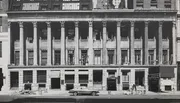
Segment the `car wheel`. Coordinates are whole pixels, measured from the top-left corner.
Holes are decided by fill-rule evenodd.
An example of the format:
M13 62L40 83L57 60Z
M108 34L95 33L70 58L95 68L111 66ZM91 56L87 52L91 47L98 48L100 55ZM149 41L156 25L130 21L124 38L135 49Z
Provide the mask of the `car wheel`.
M76 96L79 94L76 92L74 92L73 95Z
M92 96L96 96L96 92L92 92Z

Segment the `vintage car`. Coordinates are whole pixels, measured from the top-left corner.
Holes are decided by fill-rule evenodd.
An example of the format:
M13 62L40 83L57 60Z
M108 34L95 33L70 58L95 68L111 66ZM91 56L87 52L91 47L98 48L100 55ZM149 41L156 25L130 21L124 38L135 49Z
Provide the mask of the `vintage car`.
M79 95L88 94L94 96L98 95L96 94L100 92L99 91L88 88L84 86L81 86L70 90L69 93L74 95L75 96Z

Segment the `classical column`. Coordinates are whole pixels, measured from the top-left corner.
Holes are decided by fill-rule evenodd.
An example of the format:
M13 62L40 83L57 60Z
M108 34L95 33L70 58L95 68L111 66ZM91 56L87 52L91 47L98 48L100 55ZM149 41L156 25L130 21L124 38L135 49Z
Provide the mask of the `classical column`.
M66 59L65 46L65 40L66 42L65 37L65 30L64 26L65 22L63 21L59 22L61 23L61 65L65 65L66 63L65 64Z
M19 32L20 36L20 43L19 41L20 45L20 55L19 53L20 57L20 60L19 65L24 65L24 31L23 22L19 22L20 34Z
M89 78L88 87L88 88L92 88L93 86L93 69L89 69L88 80Z
M131 89L134 83L135 85L135 70L136 69L132 68L130 74L130 87Z
M8 49L8 64L11 64L11 22L8 22L8 46L9 44Z
M103 73L102 84L103 88L102 88L105 92L107 89L107 78L108 76L107 69L103 68Z
M38 56L37 55L39 54L37 53L38 51L37 52L38 48L37 33L37 22L33 22L33 30L34 34L33 47L34 51L33 49L34 57L34 65L38 65L38 61L37 63L38 59Z
M52 65L52 56L51 58L52 54L52 47L51 34L51 22L46 22L47 24L47 65Z
M88 57L89 61L88 59L89 65L93 65L93 22L91 21L89 21L89 41L88 39L89 46L88 44L89 48L88 53Z
M131 55L131 57L130 55L131 59L131 65L134 65L135 64L135 60L134 47L134 26L135 22L133 21L131 21L131 32L130 36L131 34L130 39L131 37L130 42L130 47L131 51L130 49Z
M144 83L145 87L145 90L148 91L149 90L148 79L148 68L146 68L145 71L145 85Z
M102 55L103 53L102 58L102 63L103 65L107 64L106 57L107 59L107 51L106 47L107 35L107 30L106 25L107 27L107 21L103 21L103 46L102 44L103 48Z
M79 25L78 27L79 22L77 20L75 23L75 65L78 65L79 63Z
M61 73L60 77L61 83L61 91L65 91L66 90L65 83L65 70L63 69L61 69ZM63 82L62 83L62 81L63 81Z
M19 70L19 90L23 90L24 89L23 80L23 70Z
M172 39L173 43L173 64L175 65L177 60L176 49L177 51L176 47L177 49L176 42L176 37L177 39L176 30L176 22L175 21L171 22L173 23L172 30L172 34L173 38L172 36L173 41Z
M77 87L79 86L79 78L78 69L76 67L75 72L75 82L74 86Z
M37 90L38 89L37 78L37 70L33 70L33 83L32 90Z
M159 36L158 46L159 50L158 48L158 63L161 64L162 64L162 30L163 22L161 20L159 23L159 33L158 38Z
M117 24L117 64L120 65L121 65L121 46L120 48L121 42L121 21L118 21Z
M144 64L147 65L148 65L148 26L149 22L147 21L145 21L145 29L144 42Z

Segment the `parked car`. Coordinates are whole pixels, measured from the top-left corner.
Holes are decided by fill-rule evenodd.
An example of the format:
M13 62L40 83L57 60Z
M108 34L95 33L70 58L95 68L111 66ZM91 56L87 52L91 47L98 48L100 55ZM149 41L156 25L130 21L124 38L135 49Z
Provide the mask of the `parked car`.
M86 94L93 95L91 96L96 96L97 94L98 92L99 94L99 91L88 88L84 86L81 86L70 90L69 93L73 94L75 96L79 95L82 94L80 95Z

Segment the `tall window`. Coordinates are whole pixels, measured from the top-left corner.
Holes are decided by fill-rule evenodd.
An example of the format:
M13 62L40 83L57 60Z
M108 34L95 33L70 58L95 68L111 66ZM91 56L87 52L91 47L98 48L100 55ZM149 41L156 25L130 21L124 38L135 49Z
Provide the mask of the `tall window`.
M149 50L149 57L148 55L149 61L149 65L153 65L155 61L154 60L154 50Z
M171 0L165 0L164 3L164 7L167 8L171 8Z
M28 65L33 65L33 50L29 50L28 53Z
M94 64L99 64L100 66L101 62L101 50L94 50Z
M108 64L114 64L114 50L108 50Z
M140 65L141 63L141 50L135 50L135 64Z
M60 50L55 50L54 53L54 59L55 57L54 64L56 65L60 65L61 59L60 55L61 57Z
M144 0L137 0L136 3L136 7L139 8L143 8L143 6Z
M81 50L81 57L80 61L82 65L86 65L88 63L87 56L88 58L87 51L88 50Z
M15 65L19 65L19 51L15 51Z
M47 63L47 50L42 50L41 53L41 65L46 65Z
M162 63L164 64L168 64L168 51L167 50L163 50L163 59L162 57L163 61Z
M122 50L121 53L121 65L128 64L128 50Z
M74 65L74 50L68 50L68 65Z
M157 8L157 0L151 0L151 8Z
M23 83L32 83L33 82L32 75L32 71L24 71L23 74Z
M46 83L46 71L44 70L41 70L37 71L37 83Z
M0 57L2 57L2 41L0 41Z

